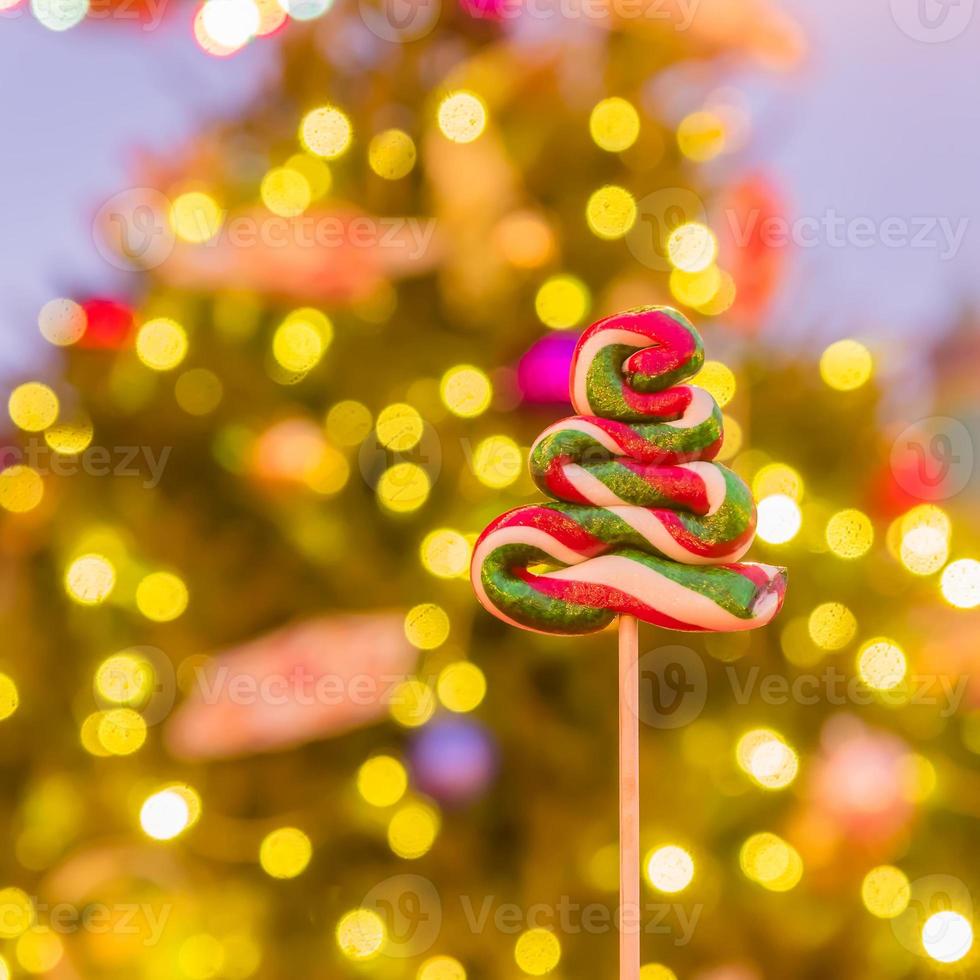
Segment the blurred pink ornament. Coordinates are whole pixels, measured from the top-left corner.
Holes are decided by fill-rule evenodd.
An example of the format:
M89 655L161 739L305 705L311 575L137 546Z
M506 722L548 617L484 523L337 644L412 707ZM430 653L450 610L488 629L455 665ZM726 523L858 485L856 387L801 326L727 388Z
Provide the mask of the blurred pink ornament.
M167 726L166 739L173 754L190 759L222 758L276 750L337 735L386 718L392 690L413 672L418 652L406 641L401 613L385 612L319 617L290 626L218 654L196 674L193 690Z
M552 333L537 340L521 358L518 367L518 384L526 402L540 404L569 404L568 378L573 352L578 338L578 334Z
M843 836L867 844L883 844L904 832L914 813L911 789L912 759L906 744L895 735L868 727L853 715L839 715L826 722L822 734L822 750L813 765L810 784L811 802L817 813Z
M258 435L252 445L249 460L249 472L262 480L278 483L302 483L315 471L324 453L326 442L322 429L309 419L297 417L276 422Z

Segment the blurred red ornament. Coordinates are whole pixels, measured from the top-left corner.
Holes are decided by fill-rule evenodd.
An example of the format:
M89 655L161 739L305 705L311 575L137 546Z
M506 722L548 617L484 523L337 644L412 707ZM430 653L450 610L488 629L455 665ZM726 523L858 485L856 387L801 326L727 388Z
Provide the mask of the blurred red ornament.
M717 204L721 218L716 224L719 241L719 264L733 276L736 286L736 299L725 319L745 333L755 333L760 325L760 320L783 277L788 241L787 234L781 234L785 203L771 178L757 173L737 183L723 193Z
M93 298L81 304L87 319L87 324L85 332L78 342L78 347L113 349L123 348L132 334L134 323L134 313L131 307L121 302L106 298Z
M194 759L222 758L277 750L336 735L386 718L393 690L414 671L418 654L405 637L402 614L394 612L318 617L287 627L221 653L196 673L193 690L167 726L167 743L176 756Z
M868 727L854 716L840 715L827 721L822 733L822 751L813 764L810 787L812 804L823 823L836 830L838 837L885 849L891 841L905 830L914 813L913 803L915 772L914 761L905 743L895 735Z

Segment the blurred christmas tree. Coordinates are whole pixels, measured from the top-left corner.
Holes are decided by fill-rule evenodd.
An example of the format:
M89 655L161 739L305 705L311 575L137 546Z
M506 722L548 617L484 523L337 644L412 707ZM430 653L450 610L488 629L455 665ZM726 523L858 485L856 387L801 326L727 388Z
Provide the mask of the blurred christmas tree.
M0 930L23 969L68 977L407 977L616 976L616 685L611 636L565 642L510 631L479 611L465 579L473 531L536 492L525 473L526 445L561 411L574 328L626 305L675 301L705 325L711 360L700 377L729 414L723 455L761 497L759 558L789 563L793 582L782 623L765 634L701 639L644 633L644 810L648 900L644 979L910 975L923 967L922 910L963 913L973 883L960 855L971 843L980 789L964 767L980 726L953 721L944 680L964 675L967 621L938 614L937 575L951 604L976 605L975 564L949 572L951 517L884 456L869 352L854 341L826 351L820 369L749 353L752 330L779 280L780 254L757 235L733 236L734 219L778 213L778 195L762 177L731 184L724 162L745 137L748 116L717 67L722 59L790 63L799 49L793 29L762 5L704 0L686 24L682 4L641 19L618 5L574 12L484 4L396 19L366 2L286 29L280 75L245 119L213 129L171 160L147 162L138 182L99 213L105 254L143 270L130 296L52 301L41 313L41 332L66 350L64 377L14 389L10 417L24 433L1 475L3 574L5 830L12 844ZM200 43L219 56L234 47L234 24L198 15ZM50 910L59 902L82 913L74 929L57 928ZM261 3L261 33L276 29L282 13ZM950 921L932 952L963 939ZM290 6L296 21L323 11L311 3ZM931 677L931 702L912 683L918 673Z

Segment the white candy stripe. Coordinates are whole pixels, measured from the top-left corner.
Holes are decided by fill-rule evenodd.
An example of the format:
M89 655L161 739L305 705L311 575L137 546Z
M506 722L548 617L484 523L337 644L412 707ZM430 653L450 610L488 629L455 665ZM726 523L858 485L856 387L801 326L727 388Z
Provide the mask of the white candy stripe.
M600 480L578 464L567 464L562 469L563 474L572 486L592 505L603 507L621 506L628 505L627 501L623 500Z
M613 436L597 425L581 417L568 417L548 427L534 442L531 449L532 454L538 444L547 436L563 431L572 431L579 432L593 439L609 452L614 455L625 455L625 451Z
M708 516L715 514L725 501L727 494L727 484L721 471L715 463L708 461L693 461L693 462L677 465L681 468L691 471L701 478L705 488L709 506Z
M692 393L692 400L681 418L666 424L678 429L685 429L692 428L706 421L711 415L715 406L715 401L709 392L695 385L686 386Z
M635 506L612 506L607 509L626 523L649 541L651 545L668 558L687 565L709 565L737 561L748 549L752 542L748 542L726 555L709 557L694 554L674 539L656 516L649 509Z
M761 607L751 618L743 620L724 609L711 599L672 580L641 563L619 555L607 555L594 558L573 567L547 573L548 578L593 584L625 592L654 609L683 623L718 632L730 632L747 630L763 624L774 614L778 601L760 603Z
M572 378L571 391L573 405L576 411L582 414L592 414L587 395L586 381L589 368L597 355L605 347L618 344L641 348L654 346L654 341L647 335L623 329L608 329L599 331L577 349L575 367Z

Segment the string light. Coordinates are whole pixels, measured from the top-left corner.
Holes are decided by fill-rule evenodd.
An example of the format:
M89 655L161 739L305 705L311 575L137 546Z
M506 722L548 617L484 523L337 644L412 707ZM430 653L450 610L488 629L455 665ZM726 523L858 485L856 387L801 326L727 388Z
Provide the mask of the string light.
M487 122L487 110L482 100L472 92L462 91L447 95L439 105L437 116L439 129L450 141L463 144L473 142L484 132Z

